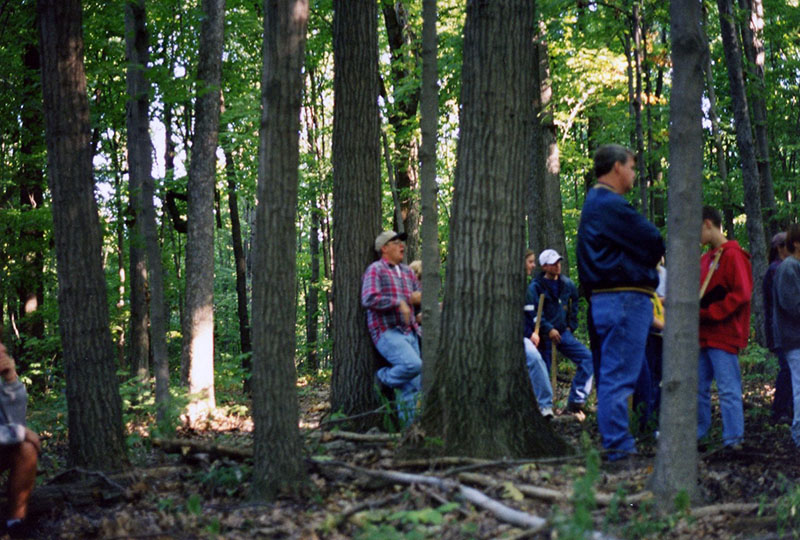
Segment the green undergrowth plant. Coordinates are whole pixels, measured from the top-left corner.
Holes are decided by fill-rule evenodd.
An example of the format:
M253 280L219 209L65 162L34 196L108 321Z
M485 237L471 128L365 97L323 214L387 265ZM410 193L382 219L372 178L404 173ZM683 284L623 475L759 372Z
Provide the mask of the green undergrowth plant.
M784 476L781 479L785 494L780 496L775 502L775 512L777 520L778 536L782 538L787 537L796 538L800 538L800 486L792 485ZM763 509L759 511L763 514Z
M600 459L598 451L593 447L588 433L583 432L581 436L581 446L586 456L585 471L574 471L573 493L570 500L572 504L572 514L565 514L557 509L553 518L556 537L560 540L583 540L594 528L592 512L596 509L595 485L599 477Z
M429 507L419 509L395 511L381 510L375 510L360 512L354 515L351 520L359 529L354 537L358 540L411 540L432 538L438 536L444 523L448 519L448 515L459 507L459 503L447 503L435 508ZM470 537L467 533L464 537Z

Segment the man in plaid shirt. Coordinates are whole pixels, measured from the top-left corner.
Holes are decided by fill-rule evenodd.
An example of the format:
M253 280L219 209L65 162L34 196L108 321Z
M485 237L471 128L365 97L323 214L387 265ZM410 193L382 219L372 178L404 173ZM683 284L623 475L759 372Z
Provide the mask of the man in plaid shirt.
M379 368L376 376L383 385L400 390L400 417L408 423L413 419L417 396L421 387L420 383L421 361L419 343L419 329L412 306L420 306L421 296L419 283L413 271L402 262L404 257L406 233L397 234L393 231L384 231L375 239L375 249L382 257L368 267L362 278L361 304L366 308L368 329L378 351L392 366Z

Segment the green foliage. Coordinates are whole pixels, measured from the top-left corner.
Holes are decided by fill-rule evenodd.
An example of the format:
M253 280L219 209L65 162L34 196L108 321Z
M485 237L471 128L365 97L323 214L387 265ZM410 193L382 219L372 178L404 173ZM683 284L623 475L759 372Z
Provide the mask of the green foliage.
M158 406L155 401L154 380L135 377L124 380L120 385L120 395L122 399L123 421L124 425L128 427L130 433L127 440L129 446L135 445L143 441L142 432L131 428L140 424L152 426L149 431L145 430L144 434L153 437L168 437L173 436L181 421L180 417L189 401L183 390L179 387L171 386L170 391L170 399L163 407L163 419L156 422ZM119 376L125 376L121 372Z
M786 481L785 486L786 493L780 497L775 502L775 511L778 522L778 536L783 537L786 532L791 532L792 538L796 538L800 537L800 486L794 486L790 483Z
M557 511L554 520L555 528L558 533L558 538L566 540L582 540L594 527L592 513L596 507L595 486L599 476L600 455L592 446L588 433L583 432L581 436L581 444L586 456L585 472L581 473L576 471L576 478L573 484L573 492L571 500L573 507L573 512L571 516L564 515Z
M201 485L204 492L210 497L222 495L232 496L237 495L243 495L246 490L244 480L250 477L252 472L252 467L245 464L233 463L224 463L219 461L215 461L208 470L195 472L194 476L195 480Z
M411 540L429 538L436 535L437 527L445 522L448 513L452 512L459 507L459 503L448 503L435 508L427 508L389 512L380 510L361 512L352 517L352 521L360 528L354 537L360 540L387 540L402 539Z

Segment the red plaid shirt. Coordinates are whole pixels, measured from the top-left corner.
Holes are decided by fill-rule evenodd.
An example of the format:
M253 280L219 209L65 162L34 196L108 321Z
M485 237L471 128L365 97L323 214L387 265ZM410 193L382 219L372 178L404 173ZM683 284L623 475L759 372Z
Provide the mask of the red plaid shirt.
M421 288L413 271L406 264L392 265L383 258L369 265L363 276L362 280L361 303L367 310L367 324L373 342L377 344L382 333L390 329L395 328L405 333L418 332L419 328L412 310L410 324L405 324L398 308L400 301L404 301L411 307L409 300L410 295Z

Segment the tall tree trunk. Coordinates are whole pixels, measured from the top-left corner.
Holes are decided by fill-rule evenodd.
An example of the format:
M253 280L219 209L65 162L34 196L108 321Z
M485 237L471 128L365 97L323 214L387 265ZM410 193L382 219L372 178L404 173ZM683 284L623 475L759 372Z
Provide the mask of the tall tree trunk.
M163 421L166 413L165 407L169 399L169 372L166 336L167 328L167 315L164 297L163 270L154 203L155 190L152 175L152 143L149 133L149 97L150 87L146 71L149 60L149 37L146 27L146 0L134 0L126 3L125 10L127 51L129 63L128 74L128 139L129 173L132 184L136 185L133 198L136 217L137 238L141 238L146 262L147 297L149 309L149 346L156 378L157 419ZM139 375L146 376L148 371L141 368Z
M708 24L706 4L702 4L703 22L702 27L704 41L706 49L706 63L704 67L706 79L706 87L709 103L709 117L711 124L713 141L718 170L718 174L721 181L723 202L722 209L726 231L729 238L734 238L734 216L732 200L728 178L727 162L723 145L722 134L720 130L716 102L716 94L714 84L710 50L707 33Z
M419 51L412 47L413 41L408 29L408 14L403 1L381 0L390 53L390 78L392 85L393 100L389 108L389 121L394 133L394 157L392 161L395 174L395 186L398 192L403 230L409 235L406 245L406 259L410 261L419 258L420 250L420 230L419 199L417 194L419 182L416 166L417 151L415 138L416 126L416 116L420 98L420 88L414 67L418 62Z
M635 126L635 135L637 155L637 174L639 186L639 201L640 211L644 216L648 216L648 200L647 193L648 173L644 149L644 142L642 118L642 80L643 58L643 42L642 38L643 24L641 10L638 0L633 0L631 21L634 46L633 50L635 81L635 94L633 103Z
M752 109L756 146L756 156L760 181L761 205L764 216L765 241L769 243L772 236L782 228L777 221L777 206L774 193L769 154L769 139L767 127L766 87L764 78L765 54L762 29L764 25L763 0L738 0L739 8L748 16L742 25L742 40L750 77L750 91L748 99Z
M560 163L556 129L553 115L552 92L547 44L538 40L534 45L536 62L534 98L534 122L532 131L533 163L528 190L528 198L529 246L537 253L549 248L557 250L564 259L562 271L566 275L570 274L564 229L560 177Z
M423 0L422 73L421 101L420 105L422 140L420 154L421 209L422 213L421 238L423 267L422 276L422 312L425 337L421 342L423 361L423 389L427 392L433 376L440 331L439 293L441 288L440 271L440 257L438 231L438 189L436 180L438 116L437 33L436 29L437 11L437 0Z
M69 439L69 461L71 465L102 469L117 469L126 463L120 397L116 378L113 348L110 332L105 280L101 262L101 234L93 186L89 111L83 57L82 16L80 0L39 0L37 5L42 67L42 86L48 155L48 177L52 198L53 221L59 289L59 325L65 368Z
M691 0L674 0L670 6L671 17L673 81L670 108L670 144L668 235L668 288L664 348L664 360L658 449L651 487L665 501L674 501L677 494L684 490L692 499L697 495L697 460L696 441L697 419L697 372L699 317L697 289L700 277L699 262L700 254L699 243L702 196L703 147L701 100L704 86L703 73L708 49L701 28L700 4Z
M743 78L741 51L734 23L732 0L717 0L723 44L729 78L736 130L736 139L742 165L745 211L747 216L746 225L749 240L754 282L762 284L767 265L766 248L761 208L760 183L757 166L748 107ZM754 287L752 297L752 309L757 341L761 346L765 345L763 292L761 287Z
M296 390L296 374L294 366L296 310L286 305L286 299L291 298L295 288L296 250L295 243L299 156L298 139L302 84L302 70L309 8L307 0L265 0L262 88L262 108L259 153L258 202L256 214L256 239L253 251L254 274L253 301L254 344L253 367L254 468L253 491L257 497L271 498L281 493L297 493L306 476L298 424L299 412Z
M37 81L41 69L39 52L35 44L31 43L25 46L23 57L23 64L25 68L23 75L23 106L20 112L20 120L22 125L20 149L23 157L20 167L18 179L20 204L23 213L32 216L32 212L41 211L44 199L43 194L45 182L43 171L44 165L42 158L38 157L44 142L44 121L40 104L42 99L41 90ZM21 257L20 280L17 291L19 302L19 330L21 339L16 357L21 371L25 372L28 363L35 360L28 354L26 343L29 338L40 339L44 338L44 320L40 312L40 308L44 300L44 255L46 248L43 228L34 225L38 220L26 220L30 224L20 234L20 246L32 246ZM38 384L42 377L26 372Z
M251 359L248 353L252 352L250 325L248 310L246 263L243 246L238 206L237 183L233 152L225 149L227 183L228 189L228 201L231 224L231 233L236 275L237 307L237 314L239 325L240 345L242 356L242 367L246 373L251 373ZM250 388L250 379L246 378L244 382L244 391L249 394Z
M361 278L366 267L375 259L374 240L380 231L381 217L379 118L377 104L378 86L377 5L373 0L334 0L334 21L333 30L334 52L333 201L333 296L334 307L332 316L333 348L333 368L331 394L331 409L351 415L369 411L377 406L373 383L377 353L367 330L365 310L360 303ZM362 429L374 424L374 419L367 418L356 425Z
M316 374L319 368L318 345L319 311L320 253L319 235L320 231L320 211L318 207L316 186L311 192L311 226L309 234L309 254L311 265L311 273L309 287L305 300L306 322L306 338L307 350L305 366L307 372Z
M434 379L426 398L423 421L427 433L442 435L446 454L480 457L516 457L560 453L566 448L538 412L530 382L525 371L521 333L524 275L520 269L524 251L524 184L530 173L529 138L533 116L532 98L535 90L530 73L536 67L532 40L534 35L534 5L528 0L468 2L464 35L460 125L448 261L442 328Z
M214 198L216 158L221 100L220 86L224 23L224 0L202 0L203 20L200 35L195 124L189 171L188 198L188 224L186 254L186 297L183 336L184 344L182 361L188 366L189 394L193 396L189 409L189 418L194 420L215 408L214 380L214 340L213 295L214 257Z

